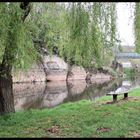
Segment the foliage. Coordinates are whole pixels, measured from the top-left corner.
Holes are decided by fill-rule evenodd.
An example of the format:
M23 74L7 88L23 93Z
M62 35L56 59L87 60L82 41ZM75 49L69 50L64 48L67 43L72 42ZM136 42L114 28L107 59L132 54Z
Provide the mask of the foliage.
M55 3L51 3L47 4L47 3L34 4L34 10L32 10L31 19L34 25L34 36L36 39L40 39L46 42L46 46L48 50L52 51L53 47L56 46L59 51L59 56L63 57L68 63L72 64L83 65L84 67L95 66L100 66L104 62L104 58L107 59L106 55L112 55L112 48L114 47L115 37L115 4L111 3L107 4L103 3L82 3L71 3L67 4L59 3L61 4Z
M60 51L62 56L65 56L67 61L75 64L82 65L85 67L94 66L100 67L101 66L105 56L112 52L112 47L114 47L115 33L115 18L112 16L115 16L115 5L113 4L97 3L89 3L89 5L81 3L72 3L71 5L64 16L65 21L62 22L65 23L65 24L61 37ZM88 5L90 8L86 9Z
M61 29L60 30L59 25L60 19L59 14L60 8L62 11L61 6L57 6L57 4L55 3L33 3L33 8L31 12L31 15L29 19L31 24L32 24L32 30L31 28L32 35L35 41L36 40L41 40L41 41L46 43L46 46L47 48L50 52L51 54L52 49L54 46L58 46L58 39L59 35L58 34Z
M136 50L139 54L140 52L140 38L139 40L140 36L140 3L136 3L135 6L135 25L134 23L135 27L135 42Z
M137 74L135 69L129 68L124 68L124 71L125 77L130 78L132 78L136 76Z
M22 11L19 6L19 3L0 3L1 20L0 25L1 25L0 34L0 42L1 40L0 49L0 61L2 62L5 50L11 54L7 54L13 59L9 59L9 63L13 66L14 69L23 68L27 68L33 63L38 60L38 53L34 46L33 40L40 40L46 43L46 48L52 53L53 48L57 47L59 52L59 56L63 57L68 63L73 64L81 65L85 67L89 67L93 66L96 67L100 67L105 61L105 63L109 62L104 60L110 59L109 55L112 55L112 49L115 43L115 4L111 3L82 3L71 3L67 4L59 3L32 3L32 8L30 14L24 23L21 22ZM8 44L8 51L5 49Z
M23 23L23 22L21 19L23 13L19 6L19 3L0 3L0 7L1 15L0 13L1 19L0 24L1 28L0 29L0 42L1 40L0 49L0 59L1 63L5 56L7 56L7 61L9 62L6 62L14 68L23 68L27 67L34 61L35 61L37 53L33 46L32 39L32 37L29 30L31 27L29 23L27 22Z

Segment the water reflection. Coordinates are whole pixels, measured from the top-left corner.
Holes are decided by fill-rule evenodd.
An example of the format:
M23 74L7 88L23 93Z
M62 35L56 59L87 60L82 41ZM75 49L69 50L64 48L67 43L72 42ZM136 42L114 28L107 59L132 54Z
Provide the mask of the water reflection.
M42 104L41 108L48 107L48 108L53 107L63 102L64 99L67 98L68 94L67 86L66 81L61 82L57 81L59 82L48 82L44 93L44 97L42 101Z
M35 83L13 84L14 92L14 98L15 110L27 110L31 108L39 108L37 109L46 108L51 108L60 104L68 102L72 102L77 101L83 99L94 100L99 97L104 96L108 93L112 91L114 91L121 87L125 85L130 86L131 84L131 87L136 86L140 84L140 79L138 78L136 78L132 81L128 80L124 80L120 79L111 81L109 82L105 82L100 84L93 83L95 84L87 84L84 80L78 81L72 81L68 83L66 81L60 82L61 81L53 82L49 82L46 84L42 82L40 83Z

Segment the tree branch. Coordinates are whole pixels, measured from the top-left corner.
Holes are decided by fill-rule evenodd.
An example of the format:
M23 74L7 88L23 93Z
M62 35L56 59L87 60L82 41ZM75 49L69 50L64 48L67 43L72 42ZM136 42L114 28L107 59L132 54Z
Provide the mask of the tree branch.
M23 22L24 22L26 18L29 14L31 9L31 6L29 2L21 2L20 7L23 11L24 9L24 14L22 18Z

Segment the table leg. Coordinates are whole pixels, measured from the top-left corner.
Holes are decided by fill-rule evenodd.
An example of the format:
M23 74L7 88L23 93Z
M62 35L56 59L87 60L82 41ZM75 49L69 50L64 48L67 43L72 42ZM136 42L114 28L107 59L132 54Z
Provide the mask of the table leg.
M124 99L128 99L128 93L125 93L124 95Z
M117 100L117 95L113 95L113 102L116 102Z

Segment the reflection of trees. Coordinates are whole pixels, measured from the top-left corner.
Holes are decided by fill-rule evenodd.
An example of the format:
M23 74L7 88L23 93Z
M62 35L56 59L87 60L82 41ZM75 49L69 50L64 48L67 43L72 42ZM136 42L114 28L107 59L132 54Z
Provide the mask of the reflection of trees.
M95 99L97 97L103 96L107 93L113 90L115 90L119 87L120 87L122 83L121 79L120 81L114 80L115 81L105 82L101 84L95 84L87 85L87 87L79 94L73 94L69 93L67 98L66 98L64 102L73 101L77 101L83 99Z
M25 110L32 108L41 108L42 101L43 99L43 95L44 97L43 93L45 89L46 84L42 82L40 83L34 83L36 84L31 83L27 83L13 84L14 95L15 101L15 108L16 110L27 109Z
M43 98L43 94L40 94L42 95L31 97L26 98L28 97L25 98L25 103L24 103L20 106L25 110L32 108L36 109L37 108L41 108ZM22 98L22 100L23 100L23 99Z
M133 80L131 77L132 85L133 86L139 86L140 84L140 76L138 75L134 77L133 76Z
M113 80L115 81L111 81L100 84L96 85L98 84L93 84L88 87L84 92L87 94L89 100L90 98L91 100L97 98L95 97L100 97L105 95L109 92L111 91L115 91L116 89L122 85L122 80Z
M16 109L23 109L38 108L42 108L47 107L49 108L57 105L63 102L64 98L66 98L68 93L67 89L66 82L48 82L47 85L45 83L39 84L33 84L27 83L19 86L19 84L15 85L15 90L13 90L20 93L18 94L16 94L15 103Z
M19 92L19 97L17 93L16 95L15 102L16 109L21 109L40 108L46 108L44 107L50 108L58 105L59 104L64 103L62 102L77 101L83 99L94 99L97 97L103 96L104 95L112 90L116 90L117 88L121 86L122 82L121 80L119 81L112 81L100 84L95 84L87 85L85 82L81 81L74 81L70 83L66 83L66 81L62 82L48 82L46 86L46 84L34 84L29 86L29 84L25 84L25 85L24 89L22 85L18 86L17 84L18 88L21 86L21 89L20 89L14 90ZM25 93L26 91L26 95Z

